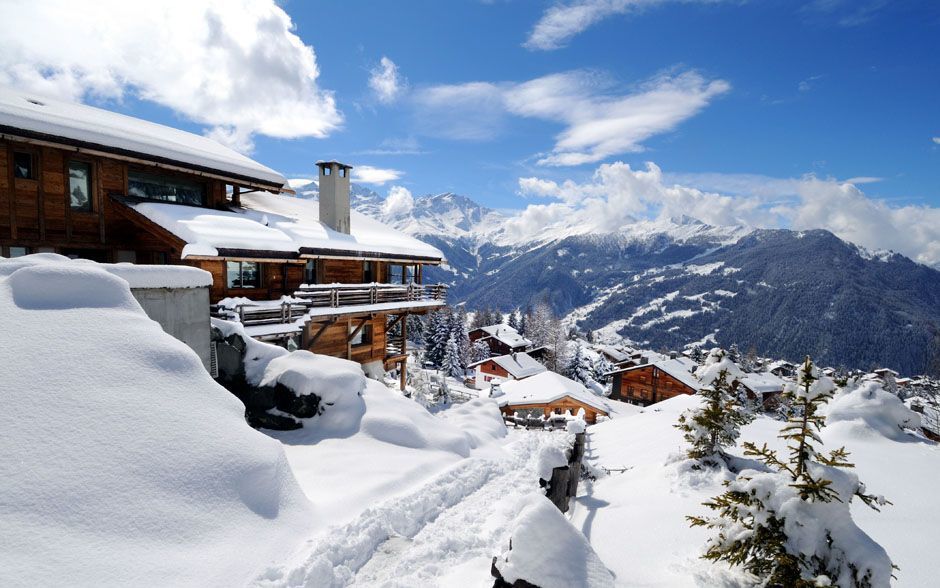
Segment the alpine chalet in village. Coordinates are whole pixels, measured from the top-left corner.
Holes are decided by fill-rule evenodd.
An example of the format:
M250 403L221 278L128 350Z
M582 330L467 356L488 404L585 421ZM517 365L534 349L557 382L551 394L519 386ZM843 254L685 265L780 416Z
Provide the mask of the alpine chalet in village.
M294 196L283 175L205 137L88 106L35 97L8 88L0 92L0 258L46 252L103 262L192 265L212 273L210 300L217 315L240 320L251 337L356 361L373 368L400 369L404 386L408 313L422 314L445 304L445 287L422 284L422 267L444 262L439 250L349 209L350 166L334 161L318 162L319 203Z

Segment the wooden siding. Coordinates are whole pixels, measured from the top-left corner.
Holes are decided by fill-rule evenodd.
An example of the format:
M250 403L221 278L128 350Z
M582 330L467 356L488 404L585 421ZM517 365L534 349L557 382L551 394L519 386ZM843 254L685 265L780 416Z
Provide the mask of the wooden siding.
M582 407L585 411L585 419L588 424L595 423L598 415L610 416L607 413L577 400L569 396L566 396L550 403L534 403L528 404L506 405L501 408L502 413L506 416L512 416L516 411L535 410L541 410L547 419L552 413L563 414L568 410L574 416Z
M653 365L626 371L615 375L611 398L645 406L657 402L683 394L695 394L695 390Z
M315 353L348 359L362 363L385 360L386 346L386 338L385 327L387 318L387 314L377 314L373 316L341 318L330 324L326 321L316 322L311 322L307 325L302 338L302 347ZM349 344L349 337L350 329L355 329L364 320L367 327L371 327L371 340L355 347ZM324 324L328 325L321 335L320 331ZM316 341L310 342L316 336Z
M489 360L479 365L480 371L486 374L498 376L504 378L510 378L508 371L501 367L496 362Z

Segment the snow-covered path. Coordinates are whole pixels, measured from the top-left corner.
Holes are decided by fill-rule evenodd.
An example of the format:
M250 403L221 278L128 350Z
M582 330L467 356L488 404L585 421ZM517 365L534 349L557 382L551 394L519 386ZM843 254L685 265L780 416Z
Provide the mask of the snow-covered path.
M491 558L506 548L512 519L520 498L538 490L536 464L540 446L557 441L559 433L519 431L510 433L510 440L500 452L491 452L486 457L468 457L409 494L391 499L366 510L350 523L332 528L310 541L293 563L268 569L256 582L265 586L344 586L352 584L382 586L492 586L489 570Z

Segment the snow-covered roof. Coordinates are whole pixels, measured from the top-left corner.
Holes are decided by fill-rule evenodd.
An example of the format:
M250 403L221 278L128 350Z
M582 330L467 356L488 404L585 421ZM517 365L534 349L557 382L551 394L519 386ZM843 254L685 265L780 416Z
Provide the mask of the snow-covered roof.
M529 404L549 404L566 396L608 414L609 408L605 401L585 388L582 384L551 371L546 371L521 380L511 380L500 384L500 388L505 394L497 399L500 406L509 406Z
M472 364L467 367L475 367L483 363L490 361L495 363L507 371L513 378L520 379L536 375L547 370L547 368L526 353L521 352L488 358Z
M796 367L795 364L785 360L778 360L773 362L767 366L767 370L770 371L781 368L792 369Z
M632 350L627 350L610 345L598 345L598 350L606 355L615 363L620 363L631 359Z
M786 381L769 372L761 373L745 373L742 378L738 378L739 382L752 392L756 394L765 394L783 391Z
M417 258L436 261L444 260L440 250L355 211L351 211L351 235L334 231L319 221L319 206L316 201L265 192L255 192L241 196L242 209L220 210L157 202L125 202L128 206L186 242L182 257L197 255L217 256L220 250L230 249L287 254L316 254L322 251L338 255L355 255L368 254L390 258Z
M701 384L691 371L696 367L696 363L689 359L684 357L678 357L674 359L662 359L644 364L626 367L615 370L609 373L620 373L645 368L652 366L657 368L671 376L682 383L697 391L701 388Z
M140 119L85 105L62 101L0 86L0 130L13 133L21 131L30 138L40 138L123 155L144 155L166 163L172 163L235 178L242 178L276 188L286 185L286 179L279 173L209 138Z
M79 259L71 260L65 256L53 253L38 253L10 259L0 258L0 277L11 274L19 268L46 265L52 266L67 265L71 267L91 267L103 270L124 280L132 290L162 288L203 288L212 286L212 277L210 273L198 268L179 265L139 265L127 263L99 263L91 260Z
M879 368L874 370L873 369L873 373L883 376L889 374L896 377L900 374L896 371L889 368Z
M478 329L483 331L489 336L498 340L513 348L522 347L527 347L532 345L532 341L520 335L516 329L504 324L483 326Z

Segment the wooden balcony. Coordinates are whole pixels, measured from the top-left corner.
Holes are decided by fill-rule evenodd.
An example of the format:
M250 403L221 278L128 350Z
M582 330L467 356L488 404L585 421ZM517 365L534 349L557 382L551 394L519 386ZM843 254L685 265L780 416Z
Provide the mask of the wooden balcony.
M232 307L212 306L212 314L219 318L236 319L246 326L280 324L288 324L306 318L329 317L380 312L392 313L425 311L446 305L447 286L443 284L426 285L413 283L406 285L372 283L368 284L338 284L305 286L295 291L290 301L254 301Z

